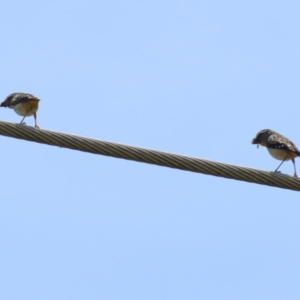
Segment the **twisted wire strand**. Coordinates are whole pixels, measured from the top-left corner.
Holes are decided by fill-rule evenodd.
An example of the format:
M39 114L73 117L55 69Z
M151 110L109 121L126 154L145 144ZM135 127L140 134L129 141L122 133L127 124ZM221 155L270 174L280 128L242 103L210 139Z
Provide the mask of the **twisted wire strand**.
M296 178L278 173L271 172L213 161L153 150L88 138L64 133L41 129L36 129L32 127L12 123L3 121L0 121L0 135L50 145L97 154L152 164L183 170L232 179L293 190L300 191L300 181Z

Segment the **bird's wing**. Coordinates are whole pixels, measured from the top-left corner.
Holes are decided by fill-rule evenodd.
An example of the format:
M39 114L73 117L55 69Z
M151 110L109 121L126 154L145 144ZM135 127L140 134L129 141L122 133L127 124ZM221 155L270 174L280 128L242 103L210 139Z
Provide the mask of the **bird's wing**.
M299 150L294 143L285 137L280 135L271 135L268 140L267 144L269 148L286 150L289 151L296 153L298 155L300 155L300 151Z
M12 104L14 106L18 104L26 102L32 100L39 100L36 97L30 94L25 94L25 93L23 94L17 94L12 97L11 105Z

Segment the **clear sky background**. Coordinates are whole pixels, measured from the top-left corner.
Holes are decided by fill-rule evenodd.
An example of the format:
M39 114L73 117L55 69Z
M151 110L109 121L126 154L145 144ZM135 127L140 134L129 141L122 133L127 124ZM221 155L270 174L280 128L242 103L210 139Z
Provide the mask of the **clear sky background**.
M1 100L12 92L21 91L32 93L41 99L37 122L41 128L266 170L274 171L279 162L270 157L265 148L258 149L249 142L260 129L271 128L287 136L300 146L299 118L300 82L300 1L125 1L17 1L2 2L0 23L1 43L0 62ZM59 148L0 136L1 143L0 278L0 299L300 299L300 249L299 228L300 194L296 192ZM22 119L11 110L2 108L0 112L0 120L18 122ZM292 162L282 165L282 173L293 174ZM28 126L34 125L33 117L25 119ZM300 159L296 163L300 174Z

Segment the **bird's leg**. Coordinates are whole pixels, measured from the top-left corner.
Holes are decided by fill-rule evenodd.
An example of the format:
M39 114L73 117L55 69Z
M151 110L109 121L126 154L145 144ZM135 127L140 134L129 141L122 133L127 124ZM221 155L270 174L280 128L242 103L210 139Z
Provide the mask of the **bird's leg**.
M292 160L294 167L294 177L298 178L296 170L295 160L293 157Z
M280 172L278 170L279 168L283 163L286 159L286 157L280 164L274 172L277 173L275 172Z
M39 129L39 126L37 124L37 115L35 111L34 115L35 123L35 128Z
M25 124L27 123L23 122L26 116L26 114L21 121L20 124L23 125L27 125Z
M27 114L28 116L29 111L27 111L27 112L24 116L20 123L20 124L25 125L26 125L26 123L22 121L26 118Z

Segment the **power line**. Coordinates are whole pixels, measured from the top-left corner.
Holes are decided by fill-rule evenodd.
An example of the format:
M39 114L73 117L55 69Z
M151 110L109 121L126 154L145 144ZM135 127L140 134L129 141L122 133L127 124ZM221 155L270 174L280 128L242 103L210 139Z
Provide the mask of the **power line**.
M202 159L159 151L120 144L99 140L84 137L58 132L41 129L36 129L32 127L3 121L0 121L0 135L11 137L44 144L56 146L97 154L141 162L183 170L232 179L293 190L300 191L300 180L290 176L282 174L228 164Z

